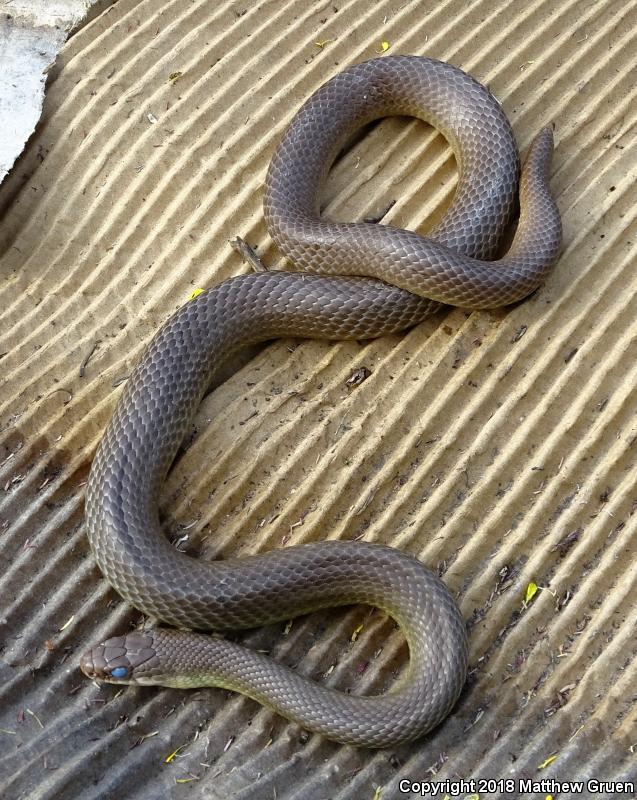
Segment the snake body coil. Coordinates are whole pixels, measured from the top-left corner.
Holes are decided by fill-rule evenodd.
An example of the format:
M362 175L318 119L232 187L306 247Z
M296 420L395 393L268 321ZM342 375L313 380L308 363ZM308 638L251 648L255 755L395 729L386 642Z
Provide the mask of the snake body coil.
M363 602L382 608L397 620L410 645L410 664L405 676L388 693L373 697L350 696L319 685L261 655L215 636L158 628L111 639L85 654L80 664L87 675L114 682L151 683L180 687L215 685L245 693L314 731L341 742L367 746L385 746L411 740L430 730L449 713L465 681L468 645L462 616L444 584L414 558L389 547L364 542L330 541L296 546L243 559L206 563L176 551L160 532L157 499L169 467L207 387L219 365L242 345L283 336L341 339L371 338L409 328L444 302L474 309L505 305L521 299L541 283L557 256L561 238L560 217L547 185L547 171L553 146L551 129L542 130L529 149L520 184L520 219L512 247L502 260L490 261L518 200L518 155L511 128L496 100L484 87L455 67L422 57L398 56L368 61L340 73L316 92L294 118L275 153L267 177L264 211L273 239L296 266L319 274L268 272L237 277L215 286L184 306L158 332L128 382L94 460L89 479L86 502L87 531L99 568L119 593L138 609L177 627L217 631L258 626L326 607ZM339 149L353 130L376 118L395 114L415 115L432 123L446 135L456 152L460 175L454 202L429 238L385 225L333 223L319 217L320 188Z

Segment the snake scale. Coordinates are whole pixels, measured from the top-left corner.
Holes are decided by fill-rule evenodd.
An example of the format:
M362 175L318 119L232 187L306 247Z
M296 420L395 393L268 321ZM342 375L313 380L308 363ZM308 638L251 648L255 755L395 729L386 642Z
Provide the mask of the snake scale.
M159 627L112 638L90 650L80 660L85 674L105 681L179 687L220 686L244 693L308 729L340 742L369 747L396 745L422 736L449 714L464 684L469 656L465 624L454 599L441 580L415 558L390 547L362 541L325 541L289 547L245 558L205 562L177 551L160 532L157 500L169 468L215 371L242 346L283 336L358 340L406 330L444 303L475 310L513 304L540 286L557 257L561 241L560 215L548 187L548 169L553 148L552 128L543 128L531 143L520 179L518 153L511 127L497 101L480 83L452 65L419 56L393 56L366 61L337 74L310 97L291 122L272 158L266 181L264 209L267 226L276 244L301 272L264 272L230 278L187 303L158 331L126 385L93 462L86 493L87 532L96 561L107 580L134 607L181 630ZM336 223L320 217L319 198L328 170L349 136L366 123L390 115L417 116L438 128L450 141L458 162L459 180L455 197L439 225L427 236L376 223ZM197 632L241 629L288 619L317 609L352 603L372 604L392 615L406 636L410 652L409 666L390 691L376 696L354 696L320 685L264 656L221 637ZM520 218L511 247L502 259L492 261L504 229L516 212L519 197Z

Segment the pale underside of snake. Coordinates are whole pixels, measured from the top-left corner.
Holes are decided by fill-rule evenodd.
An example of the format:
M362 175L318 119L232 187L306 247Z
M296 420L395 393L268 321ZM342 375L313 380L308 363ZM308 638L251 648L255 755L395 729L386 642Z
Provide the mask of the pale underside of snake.
M538 287L557 258L562 237L559 213L548 188L548 170L553 147L552 129L544 128L531 144L518 186L519 162L513 132L500 106L487 89L454 66L417 56L396 56L368 61L339 73L309 98L290 124L273 157L267 177L264 206L266 221L273 239L297 269L315 273L265 272L231 278L185 304L157 333L128 382L93 461L86 496L87 530L93 553L104 576L127 601L150 616L184 630L157 627L112 638L83 655L80 666L87 675L115 683L156 684L174 687L220 686L246 694L310 730L344 743L377 748L413 740L435 727L451 710L465 682L468 659L467 634L458 606L441 580L412 556L383 545L358 541L325 541L289 547L246 558L206 562L178 552L160 532L157 500L168 470L217 368L243 345L285 336L359 340L408 329L445 302L470 309L492 308L517 302ZM319 195L331 164L352 132L374 119L391 115L418 116L441 130L454 148L460 177L454 200L438 226L428 236L372 223L334 223L319 216ZM396 619L408 642L411 657L403 675L387 693L371 697L346 694L310 680L264 656L225 639L191 630L220 631L260 626L322 608L359 602L379 607ZM520 219L510 250L500 260L490 261L517 206L519 195Z

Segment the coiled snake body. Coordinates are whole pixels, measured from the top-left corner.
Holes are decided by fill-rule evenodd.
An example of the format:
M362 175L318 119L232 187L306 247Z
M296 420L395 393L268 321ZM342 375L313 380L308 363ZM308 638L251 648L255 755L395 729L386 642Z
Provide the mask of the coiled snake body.
M364 542L330 541L296 546L247 558L206 563L174 550L160 531L157 499L168 469L216 368L242 345L283 336L360 340L407 329L444 302L477 310L519 301L541 283L557 256L561 238L560 216L546 184L553 144L551 128L542 129L530 147L520 182L520 221L510 250L500 261L489 261L518 202L518 154L511 128L497 102L485 88L455 67L422 57L398 56L366 61L335 76L305 103L282 138L267 175L264 209L268 228L279 247L298 267L318 274L267 272L232 278L206 291L179 310L158 332L129 380L96 455L89 478L86 502L87 531L97 563L108 581L137 609L180 628L222 631L257 626L331 606L362 602L383 608L400 624L410 647L409 669L391 691L375 697L351 696L316 684L270 659L221 638L193 632L157 628L110 639L82 656L81 667L87 675L110 681L183 687L215 685L245 693L311 730L341 742L373 747L401 743L425 734L449 713L464 683L467 666L467 642L463 618L445 585L416 559L389 547ZM319 217L319 192L329 168L344 141L357 128L373 119L394 114L417 116L440 128L455 149L460 175L456 196L441 222L428 237L384 225L333 223Z

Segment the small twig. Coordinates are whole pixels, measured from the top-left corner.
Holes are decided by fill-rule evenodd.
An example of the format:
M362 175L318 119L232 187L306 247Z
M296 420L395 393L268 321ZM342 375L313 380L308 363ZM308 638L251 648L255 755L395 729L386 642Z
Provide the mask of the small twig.
M268 267L264 265L254 249L240 237L238 236L229 242L232 247L255 272L264 272L268 271Z
M91 349L82 362L79 371L79 377L82 378L85 376L86 368L90 360L98 348L101 343L101 340L96 340L93 345Z
M364 218L364 223L372 223L376 224L380 222L394 206L397 200L393 199L381 210L374 215Z
M70 390L63 387L58 388L53 390L46 395L47 398L58 392L65 392L70 396L65 400L63 402L63 404L66 405L71 402L73 398L73 394Z

